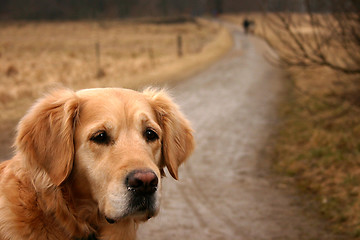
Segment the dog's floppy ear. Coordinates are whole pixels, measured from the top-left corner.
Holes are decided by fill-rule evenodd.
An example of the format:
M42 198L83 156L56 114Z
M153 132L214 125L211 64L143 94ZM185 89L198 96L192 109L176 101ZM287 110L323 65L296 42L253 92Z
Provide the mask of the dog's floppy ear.
M164 90L149 89L148 88L143 92L148 99L157 116L158 120L163 132L162 147L162 167L166 166L173 178L178 179L178 168L189 156L192 152L195 145L193 136L193 132L188 121L179 110L178 107Z
M15 145L20 152L24 155L30 166L34 166L45 171L54 185L59 186L69 175L72 169L74 154L74 140L73 140L75 120L78 114L79 108L79 102L74 92L63 89L55 91L41 99L35 104L19 123Z

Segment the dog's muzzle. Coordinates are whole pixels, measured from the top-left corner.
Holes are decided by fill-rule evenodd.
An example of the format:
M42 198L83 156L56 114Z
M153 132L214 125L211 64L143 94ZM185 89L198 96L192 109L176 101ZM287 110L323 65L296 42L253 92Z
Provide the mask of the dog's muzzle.
M156 215L157 211L156 201L157 201L155 192L158 190L159 179L153 171L149 169L143 169L139 170L134 170L128 174L125 180L125 185L129 194L129 201L125 216L136 215L142 216L146 220ZM107 222L111 224L115 223L117 221L106 217Z

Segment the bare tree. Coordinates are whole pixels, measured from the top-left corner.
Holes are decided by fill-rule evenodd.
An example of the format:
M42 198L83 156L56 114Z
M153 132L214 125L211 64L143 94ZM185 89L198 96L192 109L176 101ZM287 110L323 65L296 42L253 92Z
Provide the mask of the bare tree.
M314 1L307 0L303 0L303 5L305 8L305 13L275 12L277 13L266 14L266 24L264 28L264 32L265 38L272 47L278 50L280 63L287 66L326 66L332 69L348 74L360 74L360 10L358 0L332 0L331 4L327 4L325 9L320 9L314 5ZM265 30L270 29L270 31Z

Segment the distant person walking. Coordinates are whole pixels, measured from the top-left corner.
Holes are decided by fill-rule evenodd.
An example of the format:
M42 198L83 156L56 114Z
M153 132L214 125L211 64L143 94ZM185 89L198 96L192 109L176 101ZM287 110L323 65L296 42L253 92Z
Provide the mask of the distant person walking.
M245 34L247 34L249 32L249 28L251 23L246 17L243 21L243 26Z

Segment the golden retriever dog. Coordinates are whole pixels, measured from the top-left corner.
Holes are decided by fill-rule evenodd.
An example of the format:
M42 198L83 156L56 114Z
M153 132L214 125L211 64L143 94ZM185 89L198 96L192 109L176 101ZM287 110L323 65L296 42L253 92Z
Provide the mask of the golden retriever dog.
M54 91L38 101L19 123L15 142L16 152L13 158L0 164L0 240L35 239L136 239L137 224L157 215L160 206L161 192L161 180L165 166L174 179L178 179L178 168L188 157L195 147L191 127L176 105L164 90L148 89L142 92L116 88L82 90L77 92L63 89Z

